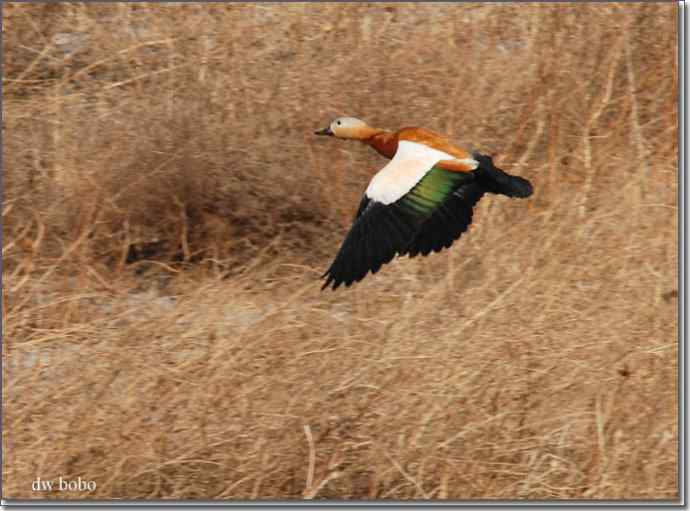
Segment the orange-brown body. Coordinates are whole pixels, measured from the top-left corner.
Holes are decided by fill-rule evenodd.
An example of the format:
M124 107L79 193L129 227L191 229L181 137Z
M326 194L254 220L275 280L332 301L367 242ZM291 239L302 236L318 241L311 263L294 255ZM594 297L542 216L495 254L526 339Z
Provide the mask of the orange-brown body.
M397 150L399 141L404 140L421 143L449 154L459 160L463 160L471 158L470 154L452 144L445 136L424 128L406 127L394 132L372 128L363 129L359 140L375 149L380 154L389 159L393 158ZM469 172L474 169L470 164L455 160L442 160L436 165L445 170L456 172Z

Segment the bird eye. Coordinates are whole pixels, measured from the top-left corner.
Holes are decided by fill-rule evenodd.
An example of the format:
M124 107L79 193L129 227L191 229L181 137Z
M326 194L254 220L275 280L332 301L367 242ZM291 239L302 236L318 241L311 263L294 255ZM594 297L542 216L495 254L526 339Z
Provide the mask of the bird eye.
M337 125L341 125L341 121L339 120L337 121L336 122Z

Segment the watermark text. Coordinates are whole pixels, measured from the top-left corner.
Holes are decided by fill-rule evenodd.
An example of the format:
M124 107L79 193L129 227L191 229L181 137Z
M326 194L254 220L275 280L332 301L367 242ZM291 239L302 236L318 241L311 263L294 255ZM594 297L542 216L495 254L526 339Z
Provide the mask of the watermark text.
M54 491L67 492L91 492L95 491L97 486L95 481L81 478L71 479L64 478L61 476L54 480L41 479L39 476L32 482L32 491L39 492L50 492Z

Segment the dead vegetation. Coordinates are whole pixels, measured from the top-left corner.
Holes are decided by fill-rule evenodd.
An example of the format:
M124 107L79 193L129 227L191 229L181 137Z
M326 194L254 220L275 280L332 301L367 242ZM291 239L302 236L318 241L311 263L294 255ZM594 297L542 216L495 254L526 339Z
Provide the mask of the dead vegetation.
M634 4L282 4L4 4L4 153L3 257L4 498L249 499L677 499L677 148L676 5ZM531 178L537 193L529 202L492 197L480 202L472 230L449 252L418 260L401 259L348 291L320 294L318 277L335 253L370 175L384 163L367 148L310 135L340 114L357 115L379 126L424 125L492 153L505 170ZM95 480L95 492L33 492L32 480L59 478Z

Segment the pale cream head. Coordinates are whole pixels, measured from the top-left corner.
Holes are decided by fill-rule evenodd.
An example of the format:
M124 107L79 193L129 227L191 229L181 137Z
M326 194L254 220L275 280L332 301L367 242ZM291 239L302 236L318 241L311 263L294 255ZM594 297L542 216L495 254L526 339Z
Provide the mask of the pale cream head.
M328 128L315 132L315 134L333 136L344 139L361 139L365 137L371 129L364 121L353 117L341 117L336 119L330 124Z

